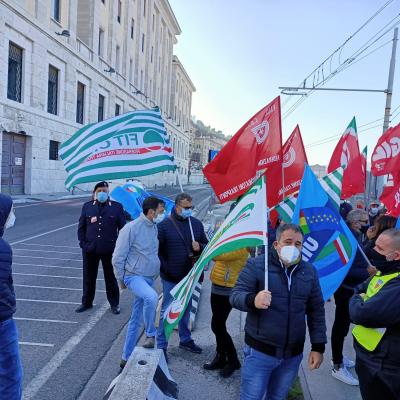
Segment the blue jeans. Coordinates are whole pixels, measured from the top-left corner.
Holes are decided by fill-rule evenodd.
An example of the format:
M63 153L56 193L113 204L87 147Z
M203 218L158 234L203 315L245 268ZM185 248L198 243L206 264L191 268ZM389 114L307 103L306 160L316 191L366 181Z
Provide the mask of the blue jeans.
M155 337L157 332L155 326L155 321L158 298L157 292L152 287L154 282L153 278L133 275L131 276L125 276L124 281L125 285L132 291L135 297L132 308L131 318L128 325L125 343L122 358L126 361L132 353L136 345L140 335L140 329L144 321L146 336L149 337Z
M288 359L279 359L260 352L245 344L244 351L244 363L242 371L240 400L285 400L290 389L294 381L298 374L299 367L303 356L302 354Z
M10 319L0 322L0 399L15 400L20 400L22 395L22 368L19 354L18 341L18 334L16 325L14 320L11 317Z
M169 291L177 284L162 279L163 291L163 301L161 309L160 318L157 336L157 347L160 349L167 349L168 343L164 332L163 319L166 310L171 303L173 299ZM190 309L191 311L192 304L191 299L180 321L179 322L178 329L181 343L187 343L191 341L191 333L189 329Z

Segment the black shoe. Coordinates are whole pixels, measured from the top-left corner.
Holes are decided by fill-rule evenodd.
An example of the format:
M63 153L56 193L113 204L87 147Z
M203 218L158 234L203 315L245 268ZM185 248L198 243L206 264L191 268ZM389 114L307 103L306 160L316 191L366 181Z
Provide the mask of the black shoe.
M81 313L90 309L93 308L93 305L88 305L82 304L74 311L77 313Z
M224 378L228 378L233 374L235 370L237 370L241 368L241 365L238 359L234 361L228 361L228 362L224 368L220 371L220 376Z
M116 306L111 306L111 311L112 313L117 315L120 314L121 310L120 311L120 306L118 305Z
M195 344L193 340L190 341L186 343L184 343L180 342L179 347L186 350L196 354L200 354L202 353L202 349L198 346Z
M204 364L203 367L206 370L212 370L221 369L225 367L227 363L227 359L225 354L219 353L217 352L214 358L211 362Z

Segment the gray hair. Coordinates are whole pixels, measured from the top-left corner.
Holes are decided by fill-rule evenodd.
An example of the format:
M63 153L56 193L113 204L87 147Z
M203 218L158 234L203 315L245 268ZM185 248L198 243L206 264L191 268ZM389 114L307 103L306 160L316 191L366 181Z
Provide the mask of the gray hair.
M276 232L276 240L279 241L281 237L284 232L290 230L296 233L300 233L304 239L304 234L300 227L301 226L299 226L295 224L289 223L290 224L280 225L278 228Z
M190 202L192 201L192 197L189 194L185 193L181 193L177 195L175 199L175 205L179 205L181 201L186 200Z
M368 219L368 214L366 211L359 209L354 209L356 210L351 210L348 214L346 218L346 221L350 224L355 222L359 222L362 218L364 215L366 219L367 217Z
M389 237L392 241L393 245L393 250L400 250L400 230L399 230L395 228L391 228L382 232L381 235L385 235Z

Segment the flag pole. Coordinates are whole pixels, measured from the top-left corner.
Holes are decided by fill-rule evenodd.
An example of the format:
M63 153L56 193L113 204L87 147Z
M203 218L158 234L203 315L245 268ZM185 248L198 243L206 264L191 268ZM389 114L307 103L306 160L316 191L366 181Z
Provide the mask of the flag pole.
M268 227L269 211L267 205L267 186L265 173L262 178L264 180L265 190L265 196L263 196L263 205L262 209L263 217L262 219L263 223L263 236L265 248L264 254L265 256L265 275L264 279L265 283L265 290L268 290L269 281L268 276Z

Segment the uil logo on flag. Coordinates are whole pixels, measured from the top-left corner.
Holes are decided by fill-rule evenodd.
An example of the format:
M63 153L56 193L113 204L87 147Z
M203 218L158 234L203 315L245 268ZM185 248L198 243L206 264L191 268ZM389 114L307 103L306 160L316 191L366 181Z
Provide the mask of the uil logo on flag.
M284 154L283 159L283 168L287 168L289 167L295 162L296 158L296 153L293 147L290 147L288 151Z
M349 149L348 144L346 141L343 146L341 157L341 162L340 160L342 167L343 165L345 169L346 168L350 159L350 153Z
M266 120L257 125L254 125L258 122L256 118L255 121L254 119L250 124L251 127L252 125L251 131L255 137L256 140L259 145L263 143L264 143L268 136L269 130L269 124Z
M386 140L381 145L376 148L374 153L372 157L372 161L377 161L388 158L395 157L400 154L400 138L396 137L394 137L389 140L389 144Z

